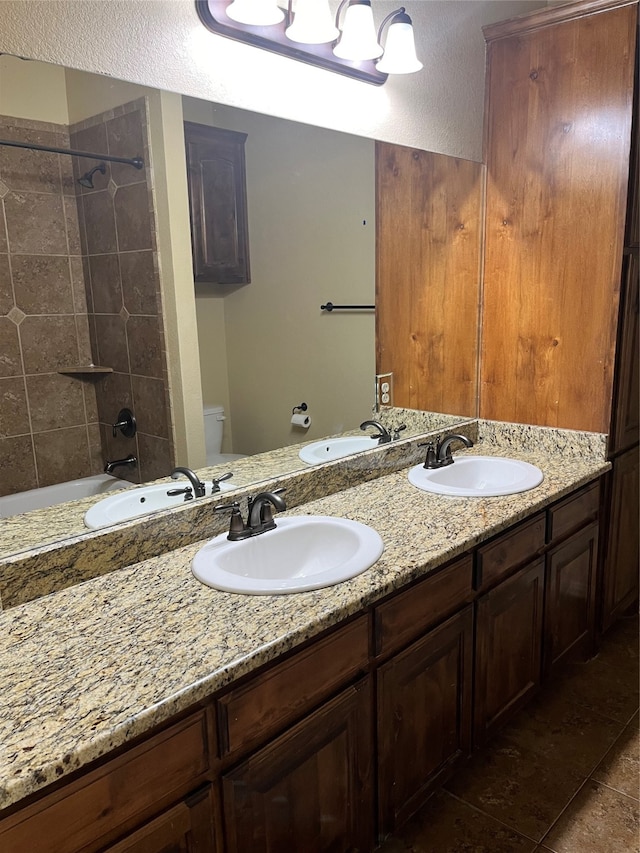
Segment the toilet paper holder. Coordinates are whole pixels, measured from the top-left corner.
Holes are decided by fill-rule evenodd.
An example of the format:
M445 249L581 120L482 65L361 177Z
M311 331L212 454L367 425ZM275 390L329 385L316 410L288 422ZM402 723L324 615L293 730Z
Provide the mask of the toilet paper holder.
M303 402L297 406L294 406L292 410L292 415L293 415L297 414L295 413L306 412L308 408L307 403Z

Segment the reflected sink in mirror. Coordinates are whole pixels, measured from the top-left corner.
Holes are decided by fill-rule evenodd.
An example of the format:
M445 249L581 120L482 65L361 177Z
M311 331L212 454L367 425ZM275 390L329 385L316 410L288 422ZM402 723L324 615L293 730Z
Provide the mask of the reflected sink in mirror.
M183 481L176 481L175 486L167 483L122 490L98 502L85 513L84 523L87 528L93 529L105 527L121 522L148 515L161 510L178 507L185 504L189 505L193 504L194 499L185 502L185 493L170 494L184 487ZM220 492L232 490L237 487L221 481L220 485ZM211 483L207 483L207 494L210 493Z
M464 497L485 497L509 495L529 490L539 485L543 479L543 472L532 464L519 460L504 457L486 456L462 456L454 458L454 463L441 468L426 469L421 464L410 469L408 476L410 482L419 489L442 495Z
M300 459L308 464L313 465L342 458L363 451L379 447L375 437L365 436L342 436L344 437L329 438L312 443L300 449L299 454Z
M228 541L226 533L216 537L199 550L192 562L192 573L202 583L223 591L247 594L282 594L307 591L327 587L352 578L369 568L378 560L385 548L378 533L369 526L347 519L324 516L299 516L288 518L277 518L275 529L241 541Z

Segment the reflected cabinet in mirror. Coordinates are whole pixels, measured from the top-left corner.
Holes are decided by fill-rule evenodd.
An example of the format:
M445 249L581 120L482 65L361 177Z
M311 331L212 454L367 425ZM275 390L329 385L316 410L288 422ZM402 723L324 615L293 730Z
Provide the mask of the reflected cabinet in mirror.
M475 416L479 242L480 165L304 125L60 67L0 55L0 138L96 153L96 160L0 146L0 460L3 470L0 497L100 474L106 463L135 458L135 463L115 467L112 474L136 484L167 477L176 464L205 469L203 447L189 435L195 424L202 436L204 407L220 406L223 423L220 466L235 460L242 485L305 466L298 453L300 444L355 431L373 413L376 373L394 373L393 405L445 414L447 423ZM251 283L220 293L208 284L194 282L183 123L187 122L245 134L246 182ZM113 427L122 408L134 411L137 433L129 437ZM19 546L24 548L78 534L81 530L51 526L51 534ZM144 169L103 161L100 154L144 159ZM325 312L322 304L373 305L378 309ZM292 412L305 401L309 425L292 424ZM0 554L10 553L16 546L0 536Z

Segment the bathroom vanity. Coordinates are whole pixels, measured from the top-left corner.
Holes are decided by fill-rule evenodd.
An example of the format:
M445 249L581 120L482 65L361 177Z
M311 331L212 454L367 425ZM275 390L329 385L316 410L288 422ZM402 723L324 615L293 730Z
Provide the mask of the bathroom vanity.
M343 584L297 595L245 596L218 592L197 582L189 566L202 540L5 611L0 653L7 687L0 699L0 721L3 726L0 838L2 851L160 851L373 850L380 839L405 820L464 758L517 712L566 658L588 657L595 648L595 614L600 586L598 555L600 479L610 466L596 449L598 437L545 429L523 428L536 454L519 450L513 432L484 425L473 452L515 457L539 465L545 480L533 490L505 497L455 499L422 492L408 483L407 467L294 506L287 514L336 515L371 525L381 534L386 551L371 569Z

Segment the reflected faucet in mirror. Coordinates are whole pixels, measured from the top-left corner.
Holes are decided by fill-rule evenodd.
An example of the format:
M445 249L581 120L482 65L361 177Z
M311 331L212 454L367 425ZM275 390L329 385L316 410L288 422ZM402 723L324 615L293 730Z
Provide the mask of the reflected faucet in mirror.
M111 461L106 461L104 468L104 472L107 474L111 474L118 467L135 467L137 464L137 458L132 453L125 458Z

